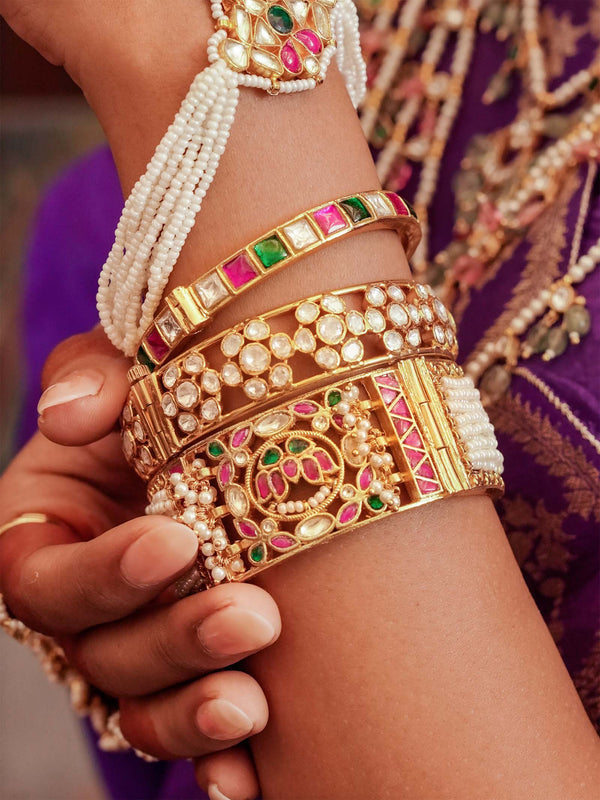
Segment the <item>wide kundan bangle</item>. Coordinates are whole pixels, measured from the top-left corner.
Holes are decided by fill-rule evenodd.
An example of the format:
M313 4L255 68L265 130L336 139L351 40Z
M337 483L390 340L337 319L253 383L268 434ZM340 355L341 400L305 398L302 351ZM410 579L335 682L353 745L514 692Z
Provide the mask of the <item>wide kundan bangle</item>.
M200 590L225 581L244 581L285 558L369 522L454 494L486 492L498 497L502 490L502 460L491 425L472 382L451 359L418 356L329 385L227 428L189 448L162 468L149 483L147 513L166 514L190 526L200 538L200 554L195 571L188 577L184 591Z
M137 353L137 362L146 365L151 370L168 360L173 351L189 336L202 330L218 310L239 294L254 286L259 281L294 263L303 256L331 242L366 228L389 228L398 230L407 258L411 257L420 239L420 227L413 208L394 192L369 191L329 201L304 212L272 229L221 262L202 277L189 286L176 288L166 297L151 325L145 332Z
M133 385L122 415L123 450L128 461L145 480L174 455L209 432L255 413L256 409L277 401L283 392L289 398L315 387L334 376L351 374L420 352L456 357L457 352L454 320L429 287L416 283L378 282L314 296L250 319L190 349L153 373L146 366L136 365L128 372Z
M160 303L162 293L214 177L229 136L239 97L239 87L249 87L275 94L310 90L323 80L337 46L337 61L353 104L357 106L365 91L366 71L360 50L357 12L352 0L276 0L211 0L211 10L217 29L208 41L207 54L210 65L196 76L177 114L157 148L144 175L138 180L125 204L115 235L115 240L99 279L97 302L100 319L110 341L127 355L133 356ZM260 128L260 119L254 125L255 134Z

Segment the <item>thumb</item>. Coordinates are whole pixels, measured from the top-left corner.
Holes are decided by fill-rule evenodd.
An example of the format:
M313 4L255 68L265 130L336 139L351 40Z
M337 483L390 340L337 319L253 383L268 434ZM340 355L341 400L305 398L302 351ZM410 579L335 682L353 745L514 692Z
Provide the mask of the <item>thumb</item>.
M42 377L43 393L38 404L39 428L46 438L63 445L81 445L93 442L107 435L115 426L126 399L129 386L127 372L132 363L114 348L107 339L99 325L90 331L71 337L58 345L50 355L44 367Z

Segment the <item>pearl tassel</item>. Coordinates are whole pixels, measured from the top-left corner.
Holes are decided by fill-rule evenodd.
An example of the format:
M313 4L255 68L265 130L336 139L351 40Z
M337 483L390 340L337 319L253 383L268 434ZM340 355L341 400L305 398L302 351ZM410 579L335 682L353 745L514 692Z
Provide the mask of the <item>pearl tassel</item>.
M218 54L219 43L228 36L226 30L219 30L209 38L207 49L210 66L196 77L173 122L156 149L144 175L138 180L126 202L115 233L115 240L100 276L97 303L100 320L111 342L129 356L134 355L144 332L151 322L171 273L215 174L228 140L239 98L239 85L270 90L273 84L268 78L234 72ZM357 12L352 0L339 0L331 14L332 29L337 39L337 49L332 45L327 46L321 56L321 74L323 78L335 53L351 99L355 108L364 96L366 83L366 70L360 49ZM312 89L318 84L314 77L280 82L280 93L290 93ZM215 0L211 4L212 17L218 20L224 17L222 4Z

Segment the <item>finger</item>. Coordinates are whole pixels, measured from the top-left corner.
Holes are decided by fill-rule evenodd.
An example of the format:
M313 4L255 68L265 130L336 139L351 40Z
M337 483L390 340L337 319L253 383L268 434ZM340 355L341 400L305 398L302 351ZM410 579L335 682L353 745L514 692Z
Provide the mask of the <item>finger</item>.
M121 621L93 629L65 643L68 659L90 682L108 694L117 697L146 695L227 666L273 643L281 632L281 622L277 605L267 592L251 584L232 584L218 586L168 605L148 610Z
M260 788L253 760L251 755L246 745L243 743L237 746L199 758L195 763L195 774L198 785L207 792L210 800L254 800L260 795Z
M89 541L77 541L74 533L56 525L18 526L0 537L0 582L7 604L14 614L32 628L52 635L77 633L89 627L118 619L145 605L192 565L197 555L197 538L191 529L166 517L148 516L129 521Z
M45 389L38 404L39 429L49 440L66 445L82 445L98 440L114 428L127 396L128 388L127 372L131 363L112 346L99 326L88 332L72 337L59 344L51 354L44 367L42 383Z
M120 699L121 727L124 735L134 747L160 759L192 758L226 748L262 730L268 721L268 708L265 696L257 682L245 672L223 671L203 677L188 685L142 698Z

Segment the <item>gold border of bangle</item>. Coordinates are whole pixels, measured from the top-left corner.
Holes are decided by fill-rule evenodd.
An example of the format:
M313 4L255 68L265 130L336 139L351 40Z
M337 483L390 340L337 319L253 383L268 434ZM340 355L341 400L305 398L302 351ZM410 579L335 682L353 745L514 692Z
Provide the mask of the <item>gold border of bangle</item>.
M27 524L53 524L65 527L65 523L56 517L40 512L26 512L14 518L10 521L0 526L0 536L1 536L12 528Z
M262 279L278 272L295 263L304 256L332 242L359 232L367 227L374 230L381 228L398 230L408 259L412 256L421 238L420 224L412 207L396 193L382 190L368 190L321 203L276 226L226 258L188 286L175 288L164 300L142 338L135 361L153 369L165 363L173 352L186 338L201 331L210 321L216 312L248 289L252 289ZM226 265L243 255L257 274L243 285L235 288L223 270ZM345 222L344 228L326 235L311 216L326 206L335 206ZM255 250L256 245L273 238L277 238L288 254L270 266L263 264ZM316 239L303 248L295 247L285 230L303 220ZM351 199L358 199L369 213L369 217L354 221L342 204ZM218 298L210 305L203 299L201 285L208 286L211 282L218 287ZM165 352L158 354L147 340L152 335L157 335ZM388 194L395 194L406 210L406 214L398 214ZM388 215L378 211L373 201L368 198L376 194L382 203L388 207Z

